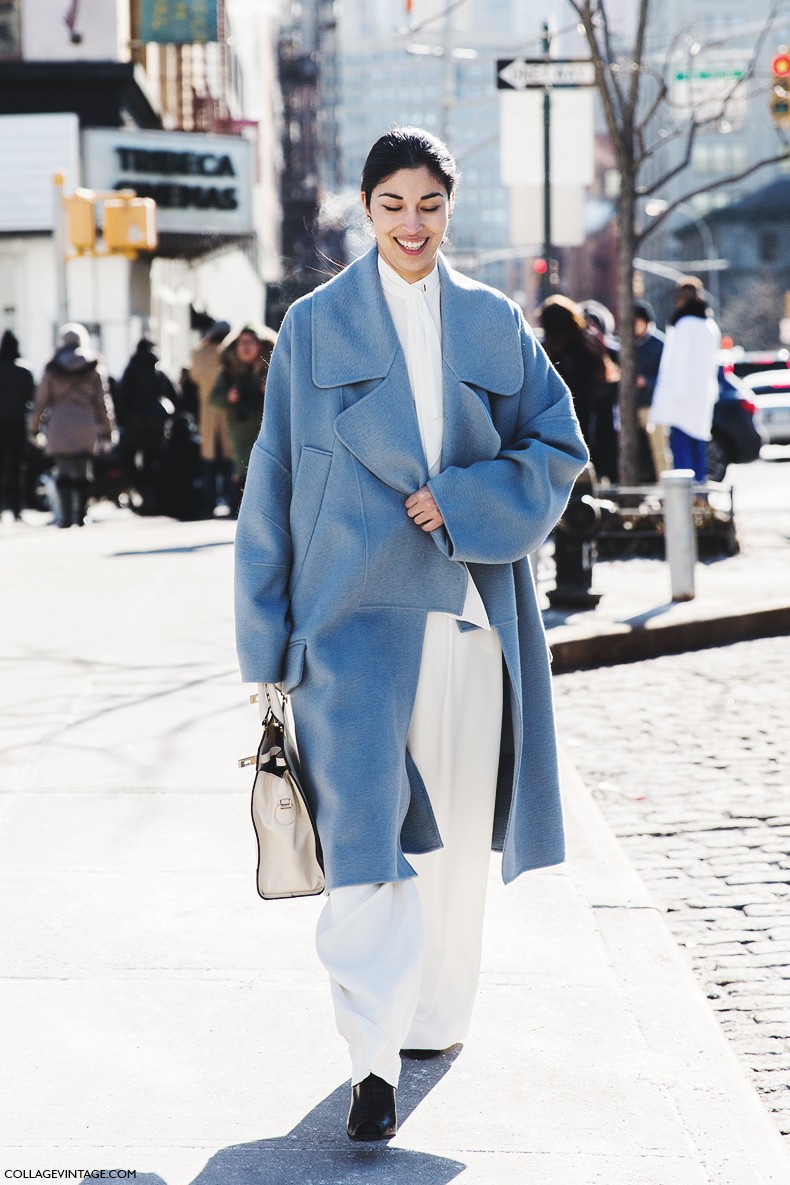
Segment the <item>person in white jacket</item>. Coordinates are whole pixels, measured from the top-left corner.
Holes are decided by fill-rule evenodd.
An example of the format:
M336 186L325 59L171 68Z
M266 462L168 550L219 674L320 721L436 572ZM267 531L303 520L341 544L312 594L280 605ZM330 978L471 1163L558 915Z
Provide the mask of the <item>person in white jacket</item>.
M721 337L720 331L704 298L702 282L697 277L687 276L678 281L675 297L676 309L670 320L650 411L649 422L668 426L670 430L670 446L675 468L693 469L697 482L704 482L707 477L706 445L711 435L711 427L714 405L718 397L718 354Z

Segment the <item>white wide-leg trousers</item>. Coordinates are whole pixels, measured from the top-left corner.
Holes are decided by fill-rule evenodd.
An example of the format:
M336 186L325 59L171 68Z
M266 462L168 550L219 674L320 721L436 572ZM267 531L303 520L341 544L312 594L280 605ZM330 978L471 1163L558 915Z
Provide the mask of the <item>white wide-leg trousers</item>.
M478 981L500 743L502 708L502 653L496 630L459 631L455 618L439 613L428 614L418 685L407 746L425 783L444 844L440 851L408 857L418 875L401 882L340 887L330 892L317 926L317 952L329 975L338 1031L349 1044L353 1085L372 1073L398 1086L401 1048L445 1049L467 1035Z

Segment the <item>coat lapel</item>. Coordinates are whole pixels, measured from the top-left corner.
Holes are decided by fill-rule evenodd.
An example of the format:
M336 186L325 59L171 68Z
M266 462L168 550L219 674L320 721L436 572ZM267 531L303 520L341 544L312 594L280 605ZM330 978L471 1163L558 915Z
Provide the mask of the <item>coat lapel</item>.
M335 432L344 445L376 477L401 493L410 494L426 483L428 476L405 360L381 289L375 247L316 294L313 312L313 377L318 387L365 385L365 391L335 419ZM442 318L444 424L442 466L466 467L476 461L494 459L502 444L492 421L486 391L506 395L519 392L523 379L523 364L511 306L503 298L491 312L492 301L479 301L477 286L449 268L440 255ZM367 384L379 380L371 390Z
M494 459L500 450L502 441L492 422L487 393L512 394L520 389L523 378L523 366L514 324L489 325L480 321L487 316L490 302L480 300L477 286L449 268L440 254L442 328L444 429L442 455L442 468L453 466L464 468L477 461Z
M335 433L345 446L377 478L407 496L427 482L427 470L405 361L378 277L377 250L373 249L343 272L323 292L333 300L315 303L313 340L314 344L313 375L318 386L343 386L354 401L335 420Z
M372 473L384 483L406 495L413 493L426 483L428 474L404 358L401 354L393 367L392 372L369 392L337 416L334 424L336 435L355 457Z

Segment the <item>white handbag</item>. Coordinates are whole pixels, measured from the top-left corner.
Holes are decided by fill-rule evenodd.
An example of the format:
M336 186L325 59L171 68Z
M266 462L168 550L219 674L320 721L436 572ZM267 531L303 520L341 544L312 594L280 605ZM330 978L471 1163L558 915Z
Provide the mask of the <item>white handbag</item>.
M239 760L239 767L255 764L256 769L251 798L251 812L258 845L257 885L259 895L266 900L322 894L325 887L320 843L311 810L299 782L295 748L288 733L285 709L285 696L276 714L271 703L263 721L263 733L256 757Z

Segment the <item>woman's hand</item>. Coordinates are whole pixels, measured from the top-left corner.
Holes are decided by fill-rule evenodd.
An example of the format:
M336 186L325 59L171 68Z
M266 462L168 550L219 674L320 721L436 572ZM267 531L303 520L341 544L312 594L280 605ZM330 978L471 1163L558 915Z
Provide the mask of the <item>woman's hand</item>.
M233 405L238 404L240 397L238 390L235 386L228 390L226 398L228 403Z
M409 517L426 532L431 532L444 524L444 519L428 487L424 486L406 500L405 505Z

